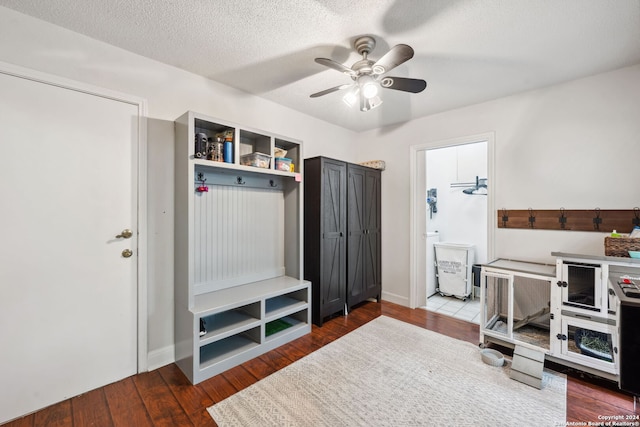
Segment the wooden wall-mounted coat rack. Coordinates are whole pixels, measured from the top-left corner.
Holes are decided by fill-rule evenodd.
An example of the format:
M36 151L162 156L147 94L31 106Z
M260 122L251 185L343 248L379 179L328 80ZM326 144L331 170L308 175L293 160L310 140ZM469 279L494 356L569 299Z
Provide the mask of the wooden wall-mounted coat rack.
M497 211L498 228L529 229L563 230L582 231L611 232L615 230L620 233L628 233L636 226L640 226L640 208L636 207L628 210L602 210L598 208L587 210L566 210L562 208L555 210L538 210L530 208L525 210L509 210L502 208Z

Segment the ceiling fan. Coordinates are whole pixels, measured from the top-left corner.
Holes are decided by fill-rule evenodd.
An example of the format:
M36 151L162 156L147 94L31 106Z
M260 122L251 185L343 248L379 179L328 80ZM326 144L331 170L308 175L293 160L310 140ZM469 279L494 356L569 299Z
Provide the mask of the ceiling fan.
M368 58L369 53L373 50L376 44L375 39L370 36L361 36L355 40L354 47L363 59L353 64L350 68L342 64L327 58L314 58L317 63L339 71L351 77L354 82L333 87L310 95L311 99L344 89L350 89L343 98L344 102L351 106L359 100L361 111L367 111L380 105L382 101L378 95L379 87L414 93L418 93L424 90L427 85L426 81L419 79L385 76L383 75L412 58L415 52L409 45L399 44L392 48L378 60L374 61Z

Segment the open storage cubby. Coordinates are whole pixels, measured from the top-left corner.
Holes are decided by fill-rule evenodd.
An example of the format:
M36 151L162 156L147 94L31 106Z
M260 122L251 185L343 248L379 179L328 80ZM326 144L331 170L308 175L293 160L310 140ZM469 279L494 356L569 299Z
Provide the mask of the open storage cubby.
M215 342L200 347L200 368L201 370L221 364L224 361L238 355L242 354L259 346L260 342L260 328L256 327L246 331L236 334Z
M302 159L301 142L191 112L187 112L175 121L175 296L175 345L176 363L194 384L224 371L311 331L310 282L303 280L302 263L302 191L300 162L296 166L296 172L274 170L273 160L275 147L286 149L297 160ZM233 161L225 163L196 156L200 133L208 138L232 139ZM261 160L267 157L269 164L242 164L242 156L255 154ZM201 336L201 320L206 329Z
M200 346L213 341L223 339L228 336L242 332L260 323L260 305L257 301L253 303L244 305L237 308L201 317L204 322L206 333L200 337Z
M540 264L501 259L482 266L481 281L481 319L480 332L481 342L490 341L512 345L520 344L547 353L550 349L550 318L551 310L550 291L551 283L555 277L555 269L553 265Z
M294 172L300 172L303 159L299 149L299 144L279 138L275 138L275 147L288 151L287 152L285 157L291 160L291 161L294 166Z

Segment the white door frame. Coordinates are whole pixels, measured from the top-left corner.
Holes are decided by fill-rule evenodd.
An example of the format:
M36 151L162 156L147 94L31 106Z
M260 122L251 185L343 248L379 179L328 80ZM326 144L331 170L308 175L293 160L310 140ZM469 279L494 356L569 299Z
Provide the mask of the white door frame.
M417 259L420 252L418 245L426 245L426 240L419 235L421 228L419 221L425 221L421 214L421 208L419 200L426 204L425 194L418 194L421 187L417 181L418 175L418 156L431 149L462 145L484 141L487 141L487 175L489 186L487 205L487 255L489 259L493 259L494 253L494 232L495 228L494 201L495 184L494 161L494 150L495 136L494 132L485 133L413 145L410 148L410 272L409 308L416 308L418 304L417 298L418 290L418 267L424 264L424 260Z
M137 160L137 228L138 232L137 267L137 372L144 372L148 370L147 307L147 263L148 259L147 244L147 225L146 221L147 191L147 125L146 121L147 113L146 100L131 95L105 89L69 79L22 67L0 61L0 73L58 87L130 104L136 107L138 111Z

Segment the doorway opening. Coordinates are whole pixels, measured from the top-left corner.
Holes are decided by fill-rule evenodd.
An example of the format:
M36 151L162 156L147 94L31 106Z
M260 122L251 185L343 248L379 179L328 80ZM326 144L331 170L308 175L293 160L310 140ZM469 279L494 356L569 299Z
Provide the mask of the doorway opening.
M479 322L479 304L477 300L479 293L474 289L473 272L479 270L479 265L493 258L493 229L492 225L493 199L492 189L493 181L493 132L414 146L411 151L412 181L410 287L410 308L418 307L470 321ZM450 265L457 265L455 285L440 290L440 283L445 284L437 270L438 256L436 250L440 254L441 262L447 257L454 257Z

